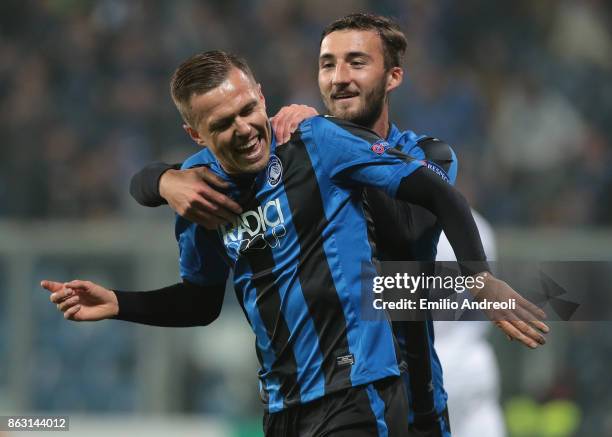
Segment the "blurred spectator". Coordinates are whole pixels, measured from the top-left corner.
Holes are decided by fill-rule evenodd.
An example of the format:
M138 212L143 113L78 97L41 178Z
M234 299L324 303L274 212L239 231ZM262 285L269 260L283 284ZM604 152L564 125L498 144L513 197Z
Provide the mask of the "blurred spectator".
M612 39L610 38L609 25L606 21L606 15L600 13L603 8L603 2L594 0L580 2L570 1L559 2L554 14L554 23L551 35L551 46L559 58L577 64L587 63L610 69L612 65Z
M496 149L496 154L503 169L511 171L521 170L529 173L552 170L560 170L566 164L576 159L584 148L585 128L582 118L565 98L554 90L545 89L541 81L527 74L519 76L514 82L508 82L491 126L491 137Z

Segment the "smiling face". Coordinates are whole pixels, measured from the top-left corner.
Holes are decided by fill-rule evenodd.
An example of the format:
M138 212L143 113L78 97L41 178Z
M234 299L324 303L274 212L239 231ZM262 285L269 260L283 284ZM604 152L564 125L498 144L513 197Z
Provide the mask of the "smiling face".
M271 138L271 130L266 111L264 98L259 85L239 68L232 68L227 77L220 85L205 93L193 95L188 103L194 116L194 126L185 126L188 133L200 145L209 147L225 171L229 174L254 173L264 169L269 159Z
M325 104L330 114L371 128L387 111L387 93L396 87L401 83L401 68L397 67L386 69L382 41L377 32L373 30L340 30L327 34L321 43L319 61L319 70L318 79L320 91Z

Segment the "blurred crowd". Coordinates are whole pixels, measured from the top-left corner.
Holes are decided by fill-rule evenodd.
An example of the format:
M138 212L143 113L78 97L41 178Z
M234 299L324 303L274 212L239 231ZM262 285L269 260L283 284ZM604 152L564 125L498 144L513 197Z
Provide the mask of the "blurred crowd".
M475 207L495 224L518 225L609 225L612 221L612 153L612 124L605 122L612 109L612 48L610 4L602 0L566 1L559 0L492 2L484 0L444 1L305 0L289 2L278 0L207 2L191 0L13 0L0 2L0 134L5 145L0 150L0 217L27 219L58 218L101 218L138 213L127 194L129 176L143 164L156 159L180 161L196 150L181 129L181 122L168 94L168 78L179 62L196 52L219 47L245 55L263 86L271 114L289 102L312 104L322 110L315 79L319 34L328 22L347 13L367 10L395 17L410 39L406 62L407 82L392 98L394 120L402 127L441 138L454 145L460 160L459 185Z

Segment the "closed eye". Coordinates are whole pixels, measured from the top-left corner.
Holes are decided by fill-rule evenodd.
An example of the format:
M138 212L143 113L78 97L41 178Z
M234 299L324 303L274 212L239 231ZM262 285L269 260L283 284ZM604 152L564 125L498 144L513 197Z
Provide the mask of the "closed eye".
M250 115L253 111L255 108L257 104L257 102L253 102L244 107L240 113L240 116L244 117Z
M210 127L210 131L213 132L221 132L227 129L228 129L231 124L231 119L226 119L220 120L211 125Z

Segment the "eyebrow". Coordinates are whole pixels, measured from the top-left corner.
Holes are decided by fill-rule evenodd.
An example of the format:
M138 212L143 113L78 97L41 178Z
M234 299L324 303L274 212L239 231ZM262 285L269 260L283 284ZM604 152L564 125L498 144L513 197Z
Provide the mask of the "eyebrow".
M368 54L364 52L358 51L351 51L353 52L348 52L345 57L350 58L363 57L368 58L368 59L372 57ZM330 53L325 53L321 55L320 54L319 60L327 60L336 58L337 57Z
M212 131L216 130L220 127L234 118L235 114L232 114L225 117L212 121L209 126L209 130ZM257 104L257 100L253 99L245 104L239 111L238 114L240 114L246 110L254 108Z

